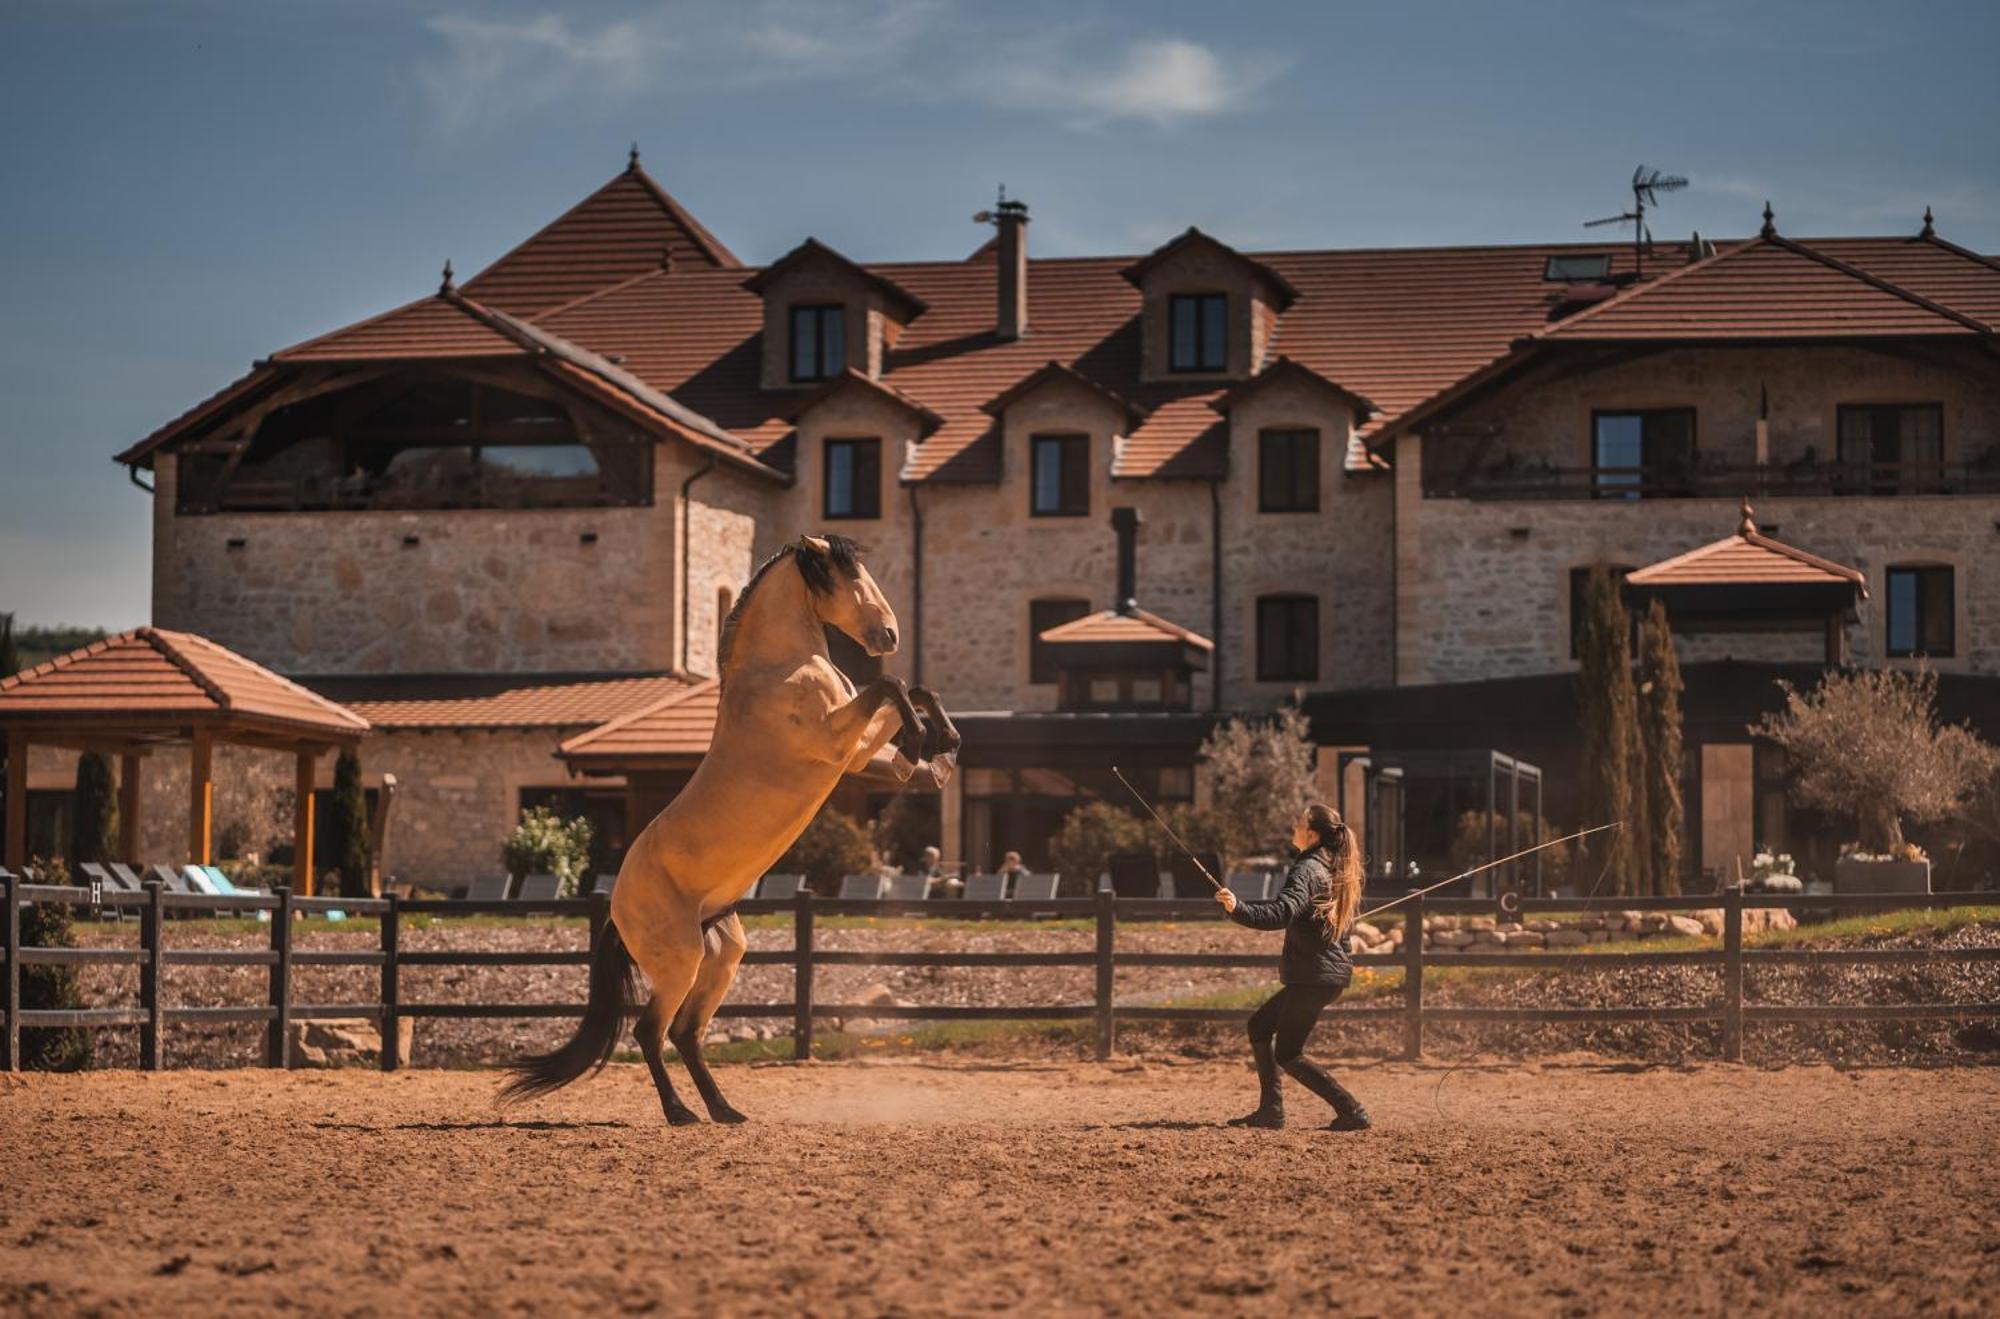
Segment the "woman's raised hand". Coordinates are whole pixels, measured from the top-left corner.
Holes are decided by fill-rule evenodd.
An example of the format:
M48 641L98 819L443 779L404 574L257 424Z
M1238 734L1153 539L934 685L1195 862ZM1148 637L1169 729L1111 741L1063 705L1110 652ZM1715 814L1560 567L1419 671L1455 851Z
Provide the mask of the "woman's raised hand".
M1225 887L1217 890L1214 897L1223 907L1226 912L1234 913L1238 905L1238 900L1234 892Z

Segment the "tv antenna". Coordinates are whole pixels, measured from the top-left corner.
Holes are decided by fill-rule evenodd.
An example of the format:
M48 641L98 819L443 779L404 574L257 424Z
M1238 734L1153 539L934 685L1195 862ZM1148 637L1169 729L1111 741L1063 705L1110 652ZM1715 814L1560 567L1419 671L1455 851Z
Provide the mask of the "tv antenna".
M1678 190L1689 185L1685 177L1666 175L1656 169L1649 169L1642 164L1635 169L1630 185L1634 199L1632 209L1620 214L1585 222L1584 228L1629 223L1633 225L1635 265L1642 270L1645 251L1651 247L1652 235L1645 219L1647 206L1659 206L1658 193Z

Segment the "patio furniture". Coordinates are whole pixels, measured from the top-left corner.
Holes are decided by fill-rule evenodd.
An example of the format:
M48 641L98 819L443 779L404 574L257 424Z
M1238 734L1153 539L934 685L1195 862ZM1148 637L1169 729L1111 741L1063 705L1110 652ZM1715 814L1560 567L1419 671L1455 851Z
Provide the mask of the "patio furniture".
M1214 852L1205 850L1195 854L1195 859L1177 851L1169 858L1167 887L1162 896L1192 898L1212 893L1214 889L1195 862L1198 857L1201 866L1205 866L1208 874L1220 878L1223 870L1221 858Z
M466 901L504 901L510 896L511 876L501 872L497 875L485 875L474 879L468 887L465 897Z
M852 874L843 876L838 894L841 900L880 900L884 895L888 882L884 876L875 873L865 874Z
M130 866L121 862L110 862L107 868L130 890L136 892L143 891L145 878Z
M1050 901L1056 898L1060 880L1059 873L1032 873L1018 877L1013 887L1012 900L1017 902L1024 901Z
M1128 899L1154 899L1161 894L1161 876L1156 859L1150 852L1124 852L1112 854L1108 863L1112 889L1118 897Z
M929 882L927 876L916 874L897 874L888 879L882 896L891 901L919 901L928 898Z
M617 872L600 872L594 877L589 893L593 896L599 895L610 896L614 890L617 879Z
M1006 900L1008 895L1007 875L1001 873L985 874L976 873L966 877L963 899L974 902L990 902Z
M543 902L556 900L561 897L562 881L557 875L545 873L528 874L522 878L519 890L515 897L519 901Z
M153 864L150 869L155 878L159 880L167 892L189 895L199 895L207 890L197 887L184 875L165 864Z
M759 900L793 900L803 886L805 877L802 873L774 873L764 874L755 890L755 897Z
M1244 870L1231 873L1226 880L1226 884L1239 899L1247 901L1261 901L1266 899L1270 891L1271 872L1262 870Z

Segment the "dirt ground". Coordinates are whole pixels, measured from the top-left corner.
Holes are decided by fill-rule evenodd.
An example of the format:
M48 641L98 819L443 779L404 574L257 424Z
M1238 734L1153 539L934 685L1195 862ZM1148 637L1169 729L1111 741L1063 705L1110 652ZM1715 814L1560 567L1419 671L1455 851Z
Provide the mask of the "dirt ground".
M1243 1065L1159 1059L1007 1066L829 1063L726 1068L721 1080L751 1126L666 1129L642 1069L625 1065L526 1109L495 1112L490 1071L126 1073L0 1077L0 1311L33 1314L297 1309L315 1313L570 1311L880 1314L982 1311L1271 1313L1309 1306L1352 1314L1701 1312L1984 1313L1999 1295L2000 1071L1653 1068L1577 1056L1522 1065L1345 1067L1342 1074L1379 1120L1368 1134L1326 1134L1310 1097L1292 1093L1293 1129L1252 1133L1216 1125L1249 1105L1253 1080Z

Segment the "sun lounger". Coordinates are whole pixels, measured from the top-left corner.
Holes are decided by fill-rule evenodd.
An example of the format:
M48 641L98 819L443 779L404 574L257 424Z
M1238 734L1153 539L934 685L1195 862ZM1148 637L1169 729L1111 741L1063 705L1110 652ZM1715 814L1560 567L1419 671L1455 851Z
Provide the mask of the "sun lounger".
M1268 894L1270 875L1269 871L1239 871L1228 875L1225 882L1232 892L1240 899L1248 901L1263 901Z
M1056 899L1060 878L1058 873L1031 873L1017 878L1013 887L1012 901L1047 901Z
M839 891L839 897L844 900L860 899L865 900L881 900L889 882L881 874L851 874L843 877Z
M803 885L805 878L803 874L773 872L763 876L754 892L757 900L793 900Z
M163 864L155 864L150 867L151 872L167 892L191 895L203 893L205 889L197 888L186 876Z
M614 890L617 878L617 872L602 872L595 875L589 891L591 895L603 895L608 897Z
M523 901L548 901L557 899L561 896L562 880L554 874L540 873L523 876L516 898Z
M890 901L914 901L927 899L929 889L929 882L926 876L913 874L897 874L888 879L884 895Z
M981 902L990 902L1007 900L1007 875L1001 873L985 874L974 873L966 878L963 897L966 901Z
M500 901L508 898L511 885L511 876L504 874L488 875L477 878L471 883L465 896L467 901Z
M112 874L119 879L126 888L134 892L142 892L144 888L145 878L127 864L120 862L110 862L108 868Z
M1114 892L1122 899L1150 899L1159 897L1161 889L1161 876L1156 859L1150 852L1114 853L1107 861Z

